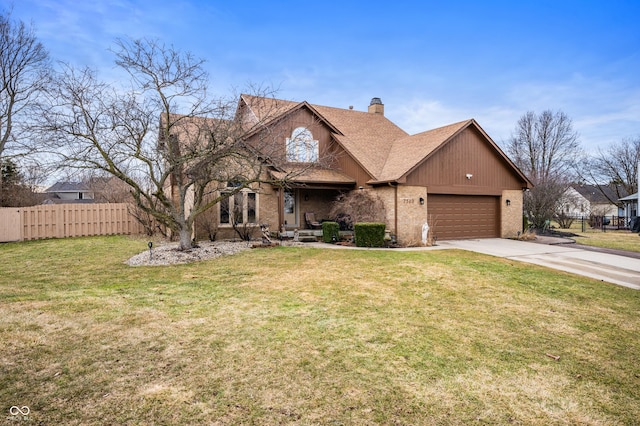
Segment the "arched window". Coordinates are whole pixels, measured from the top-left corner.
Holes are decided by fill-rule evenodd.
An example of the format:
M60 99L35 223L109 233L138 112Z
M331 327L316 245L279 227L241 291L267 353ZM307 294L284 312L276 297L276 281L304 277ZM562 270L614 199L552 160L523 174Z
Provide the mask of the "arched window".
M316 162L318 159L318 141L313 139L312 133L306 127L299 127L293 130L291 137L287 138L286 142L287 156L287 161L296 162Z

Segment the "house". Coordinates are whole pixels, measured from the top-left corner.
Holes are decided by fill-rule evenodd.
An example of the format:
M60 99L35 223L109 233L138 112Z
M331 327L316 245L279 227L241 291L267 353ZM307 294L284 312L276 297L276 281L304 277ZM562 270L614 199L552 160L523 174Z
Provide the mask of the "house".
M623 195L627 194L621 186L617 187L610 185L597 185L575 184L569 187L564 193L562 198L559 203L561 211L567 216L576 218L583 217L587 217L591 215L619 217L623 215L623 210L618 200Z
M638 197L638 193L635 193L621 198L618 200L622 203L622 207L623 213L620 215L625 218L627 224L630 224L632 219L638 216L638 204L639 200Z
M379 197L385 205L387 229L403 244L416 244L420 242L423 225L428 222L433 236L440 240L469 238L516 237L522 230L523 191L532 186L530 182L473 118L411 136L384 116L384 103L374 97L366 111L339 108L245 95L241 95L236 112L236 120L243 123L263 123L271 135L280 135L277 148L287 161L285 168L273 168L268 171L274 181L298 171L286 186L262 184L219 203L212 217L217 221L218 237L225 238L233 236L229 211L239 211L241 223L269 224L271 229L305 229L304 213L314 211L316 219L329 219L330 206L339 194L350 191L366 190ZM309 167L324 153L331 154L331 165ZM246 136L248 142L261 137L260 131Z
M43 204L57 204L80 203L94 203L94 192L88 184L80 182L57 182L45 190L46 198Z

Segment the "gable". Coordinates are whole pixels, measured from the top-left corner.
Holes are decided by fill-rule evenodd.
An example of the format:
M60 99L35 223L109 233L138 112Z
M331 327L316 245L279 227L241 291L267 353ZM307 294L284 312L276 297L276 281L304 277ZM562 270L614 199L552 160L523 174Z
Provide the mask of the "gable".
M352 177L355 181L356 186L364 186L372 177L363 166L350 155L341 145L336 142L334 142L331 147L331 155L334 166L333 168L340 170L347 175Z
M577 203L582 203L589 204L590 201L586 198L578 191L573 187L570 187L564 192L563 197L572 202Z
M277 159L279 163L285 162L287 151L287 138L291 138L294 130L303 128L310 132L310 137L314 140L318 140L318 150L321 154L327 152L332 140L332 130L325 121L316 114L308 107L302 104L302 107L290 109L284 114L272 120L268 126L257 132L250 135L247 142L259 148L266 157Z
M471 119L466 121L453 124L399 139L394 142L384 166L382 172L378 178L381 181L395 181L400 179L409 171L413 169L418 165L429 155L436 150L458 132L471 123Z
M621 198L628 194L621 185L573 185L572 189L590 202L598 204L614 204Z
M515 190L527 187L528 182L495 146L476 126L468 126L432 153L429 157L406 176L406 183L410 185L427 186L430 193L477 194L492 194L499 195L504 190Z
M309 104L305 102L296 102L276 100L243 95L239 104L237 114L241 115L241 121L254 124L261 121L268 129L269 137L275 140L278 145L283 141L298 127L308 128L319 142L320 154L330 148L333 165L355 179L360 186L380 174L395 139L407 136L405 132L382 115L365 112ZM261 131L250 135L249 142L260 137ZM285 155L283 150L278 156Z

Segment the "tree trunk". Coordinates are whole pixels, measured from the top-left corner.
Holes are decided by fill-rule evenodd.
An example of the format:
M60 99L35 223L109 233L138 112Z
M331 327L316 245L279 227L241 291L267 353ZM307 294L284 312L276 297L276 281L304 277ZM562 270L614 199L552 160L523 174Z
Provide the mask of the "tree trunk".
M180 229L179 234L179 250L190 250L192 247L191 242L192 230L188 227L185 226L184 228Z

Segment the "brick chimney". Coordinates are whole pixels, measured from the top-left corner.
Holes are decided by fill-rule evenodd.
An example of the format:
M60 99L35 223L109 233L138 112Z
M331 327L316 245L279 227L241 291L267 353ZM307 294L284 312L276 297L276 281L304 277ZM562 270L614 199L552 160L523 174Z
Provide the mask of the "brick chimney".
M384 115L384 106L380 98L376 97L375 97L373 98L372 98L371 102L368 108L368 112L373 114L377 114Z

